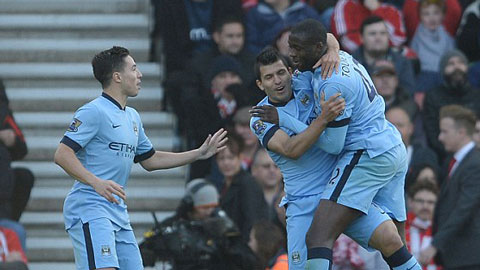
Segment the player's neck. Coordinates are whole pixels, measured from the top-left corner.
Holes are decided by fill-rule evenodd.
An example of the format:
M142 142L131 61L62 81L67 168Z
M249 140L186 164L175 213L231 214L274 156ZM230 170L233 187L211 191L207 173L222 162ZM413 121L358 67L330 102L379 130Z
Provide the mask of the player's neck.
M123 94L118 90L110 88L107 88L102 91L107 94L120 104L121 108L125 108L127 101L127 96Z

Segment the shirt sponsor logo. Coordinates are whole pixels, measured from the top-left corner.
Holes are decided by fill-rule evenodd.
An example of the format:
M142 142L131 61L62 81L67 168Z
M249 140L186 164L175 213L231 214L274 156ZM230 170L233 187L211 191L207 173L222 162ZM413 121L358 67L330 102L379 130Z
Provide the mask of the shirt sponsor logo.
M116 142L112 142L108 144L109 149L110 149L117 152L117 156L121 156L125 157L134 158L136 152L136 148L135 146L124 143Z

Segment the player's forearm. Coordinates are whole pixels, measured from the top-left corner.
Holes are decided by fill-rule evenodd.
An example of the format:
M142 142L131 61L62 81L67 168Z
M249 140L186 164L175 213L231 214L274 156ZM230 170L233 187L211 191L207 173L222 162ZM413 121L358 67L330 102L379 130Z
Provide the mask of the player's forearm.
M292 137L286 142L285 147L285 151L288 155L288 157L295 159L299 158L302 155L316 142L325 129L327 125L327 121L320 117L313 121L309 127L303 132L297 135Z
M199 159L200 155L200 151L197 149L193 150L179 153L156 151L154 155L148 159L141 162L142 167L149 171L172 168L189 164Z
M65 172L75 179L85 184L92 186L99 179L95 175L90 172L83 166L74 153L72 149L67 146L61 143L55 153L54 159L55 163L61 167Z

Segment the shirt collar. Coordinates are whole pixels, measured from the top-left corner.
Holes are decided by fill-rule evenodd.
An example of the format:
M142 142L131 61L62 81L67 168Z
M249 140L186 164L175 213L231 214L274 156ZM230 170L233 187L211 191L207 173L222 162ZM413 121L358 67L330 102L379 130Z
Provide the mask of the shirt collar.
M112 97L106 93L104 92L102 92L102 97L106 98L108 100L118 107L121 110L125 110L125 108L122 108L120 104Z
M475 146L474 142L472 141L469 142L469 143L464 146L454 154L454 158L455 158L457 164L459 164L464 158Z
M293 99L295 98L293 92L292 93L291 97L288 101L284 102L277 103L270 100L270 98L268 98L268 100L269 104L270 104L276 107L284 107L289 102Z

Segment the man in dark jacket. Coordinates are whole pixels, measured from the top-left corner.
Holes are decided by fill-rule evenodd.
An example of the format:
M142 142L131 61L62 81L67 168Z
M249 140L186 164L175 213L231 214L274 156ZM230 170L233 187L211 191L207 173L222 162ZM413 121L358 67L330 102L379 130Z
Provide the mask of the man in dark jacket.
M449 160L441 190L435 211L434 224L434 236L431 244L421 252L419 261L426 266L436 254L440 252L445 270L473 270L480 269L480 257L478 252L480 247L480 151L476 149L472 138L476 121L475 114L470 110L458 105L447 105L440 110L440 130L439 139L444 146L446 151L454 155Z
M440 162L445 158L445 151L443 146L438 139L439 131L439 117L438 113L441 107L451 104L457 104L469 108L479 115L480 111L480 92L476 89L472 88L467 79L468 61L464 54L456 49L445 54L440 61L440 68L443 78L443 84L436 88L430 90L426 95L424 102L424 124L427 140L431 148L438 154Z

